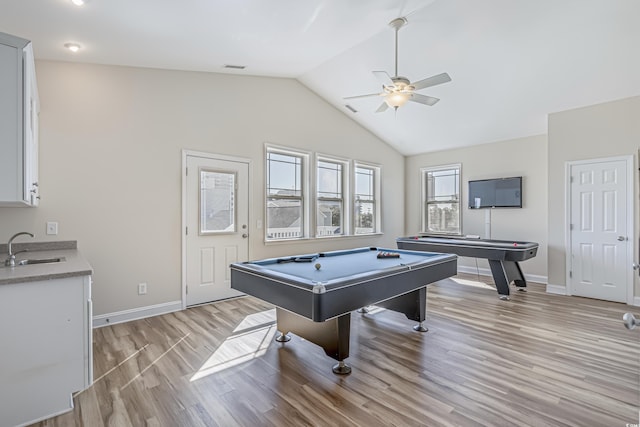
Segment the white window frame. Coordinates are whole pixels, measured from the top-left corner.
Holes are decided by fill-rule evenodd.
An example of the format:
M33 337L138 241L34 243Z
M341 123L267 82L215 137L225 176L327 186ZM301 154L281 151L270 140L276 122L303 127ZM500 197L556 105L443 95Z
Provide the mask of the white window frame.
M420 169L421 188L421 224L422 233L428 234L449 235L460 236L462 233L462 164L455 164L443 165L428 167L424 167ZM449 170L457 170L458 174L458 196L457 200L453 199L443 201L443 200L429 202L428 198L429 194L428 193L427 177L428 173ZM429 230L428 215L428 204L433 203L458 203L458 229L456 232L436 231Z
M310 153L298 150L267 144L265 144L264 159L264 210L264 216L265 220L264 227L264 236L265 242L272 242L298 240L309 239L310 212L309 193L309 165ZM300 236L282 237L276 238L268 236L269 224L268 209L269 199L275 197L269 194L269 168L268 164L269 160L269 153L279 154L287 156L298 157L301 159L301 175L300 179L301 191L301 196L284 196L275 198L300 200L302 204L301 208L302 212Z
M351 205L353 212L352 228L354 236L363 236L377 234L382 234L381 197L381 166L358 161L354 161L353 164L352 180L353 182L351 194L352 194ZM356 181L357 171L359 168L372 170L373 174L373 201L373 215L374 213L372 232L364 233L357 233L356 223L358 216L356 212L356 204L358 201L358 196L356 193Z
M314 232L316 238L329 238L342 237L350 235L351 225L351 215L349 206L350 196L350 161L327 155L317 154L315 163L314 186L315 202L314 206L315 220ZM341 230L340 234L322 235L318 233L318 207L322 201L339 201L341 204ZM336 198L328 197L322 197L318 195L319 187L318 176L321 162L337 164L341 166L341 197Z

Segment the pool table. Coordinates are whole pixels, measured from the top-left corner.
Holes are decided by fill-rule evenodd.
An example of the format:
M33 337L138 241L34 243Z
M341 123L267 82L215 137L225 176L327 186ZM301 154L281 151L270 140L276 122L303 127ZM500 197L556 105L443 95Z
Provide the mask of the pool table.
M344 361L349 355L350 319L352 311L374 304L403 313L407 318L420 322L414 329L423 332L427 330L423 325L426 315L426 286L431 283L455 275L457 270L457 256L450 254L442 254L370 247L302 255L231 264L231 287L275 305L278 331L277 341L286 343L290 338L286 335L291 332L322 347L327 355L338 361L332 371L337 374L348 374L352 370ZM385 254L390 256L380 258Z
M412 236L397 238L397 246L401 249L432 252L451 253L462 256L488 259L489 264L500 299L508 300L510 295L509 284L513 281L517 289L521 291L526 291L526 281L518 262L535 257L539 243L529 242L479 239L475 238L430 236Z

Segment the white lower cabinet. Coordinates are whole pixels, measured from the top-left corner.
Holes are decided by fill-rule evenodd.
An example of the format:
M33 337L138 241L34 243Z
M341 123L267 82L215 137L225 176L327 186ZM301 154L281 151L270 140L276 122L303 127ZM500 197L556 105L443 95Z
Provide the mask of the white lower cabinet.
M91 276L76 276L59 279L0 285L0 427L26 425L73 409L72 393L85 389L93 383L92 354L92 321Z

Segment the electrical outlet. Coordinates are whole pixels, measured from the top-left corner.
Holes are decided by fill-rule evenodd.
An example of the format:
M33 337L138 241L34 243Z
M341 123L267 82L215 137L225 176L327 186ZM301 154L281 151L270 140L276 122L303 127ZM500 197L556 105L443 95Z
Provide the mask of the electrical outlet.
M147 292L147 283L139 283L138 286L138 295L145 295Z
M58 223L56 222L47 222L46 225L46 234L49 235L57 235L58 233Z

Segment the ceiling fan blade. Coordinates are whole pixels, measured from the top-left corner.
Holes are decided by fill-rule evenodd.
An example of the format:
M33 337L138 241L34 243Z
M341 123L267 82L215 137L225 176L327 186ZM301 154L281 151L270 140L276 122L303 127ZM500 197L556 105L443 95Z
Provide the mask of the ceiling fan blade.
M391 86L395 85L391 77L386 71L374 71L372 72L379 81L381 83L386 86Z
M385 102L383 102L375 112L378 113L386 111L388 108L388 104Z
M432 106L438 102L439 98L413 93L409 99L411 101L419 103L430 106Z
M446 72L441 74L435 75L413 83L411 85L417 90L437 85L451 81L450 77Z
M345 97L342 99L352 99L363 98L377 96L385 95L383 94L378 93L374 93L372 94L368 94L355 96Z

